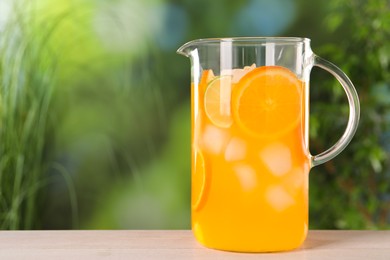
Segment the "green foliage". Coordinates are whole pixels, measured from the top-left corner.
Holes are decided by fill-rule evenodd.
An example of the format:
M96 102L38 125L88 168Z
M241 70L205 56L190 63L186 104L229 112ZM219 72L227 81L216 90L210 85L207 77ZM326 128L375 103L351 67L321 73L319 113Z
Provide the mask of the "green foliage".
M138 169L136 174L131 178L115 183L113 188L113 192L103 195L94 215L90 222L85 224L87 228L121 229L190 229L190 223L190 144L189 140L191 131L190 126L190 103L184 103L173 115L172 122L166 144L157 157L150 163Z
M390 51L388 43L390 36L390 7L387 1L375 0L362 1L356 0L341 1L333 0L329 2L328 13L326 20L326 27L334 39L338 39L335 43L322 46L319 51L320 55L340 65L356 86L361 102L361 118L359 128L352 142L344 152L326 165L313 169L311 175L311 202L310 207L312 228L344 228L349 229L372 228L384 228L389 227L390 210L390 149L389 145L390 123L389 119L390 111L389 93L390 89ZM340 115L347 119L346 101L338 83L329 81L323 78L317 78L313 82L324 82L317 87L312 89L312 104L311 121L316 124L311 124L311 148L313 153L317 153L332 144L329 140L334 140L338 138L346 123ZM333 97L328 97L331 92Z
M0 40L0 106L0 229L27 229L36 228L38 224L37 217L37 207L40 191L47 182L44 174L49 167L50 155L46 153L52 133L53 119L50 114L51 104L57 66L55 55L46 44L57 21L45 24L45 28L40 35L35 35L31 29L31 23L36 22L15 9L16 18L9 20Z

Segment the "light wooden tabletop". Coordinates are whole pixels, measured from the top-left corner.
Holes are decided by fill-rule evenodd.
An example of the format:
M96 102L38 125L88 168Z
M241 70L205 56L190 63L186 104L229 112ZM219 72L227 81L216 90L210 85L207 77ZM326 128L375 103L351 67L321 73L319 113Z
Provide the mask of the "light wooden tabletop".
M280 253L253 254L235 253L207 249L197 243L189 230L152 230L148 231L124 230L122 231L0 231L0 259L133 259L137 260L150 259L208 259L213 260L224 259L276 259L280 260L289 259L295 260L322 259L362 259L366 260L377 259L390 260L390 231L310 231L307 240L301 248L293 251Z

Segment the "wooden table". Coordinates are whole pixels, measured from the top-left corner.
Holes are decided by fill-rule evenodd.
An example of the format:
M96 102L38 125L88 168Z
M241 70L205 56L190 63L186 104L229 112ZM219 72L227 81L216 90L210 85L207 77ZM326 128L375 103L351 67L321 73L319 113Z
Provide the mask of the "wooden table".
M148 259L208 259L213 260L224 259L276 259L280 260L289 259L340 259L344 260L353 259L375 260L380 259L390 260L390 231L310 231L307 240L301 248L293 251L280 253L253 254L235 253L207 249L198 244L193 237L191 231L186 230L172 231L163 230L137 231L121 231L0 231L0 259L4 260L11 259L133 259L137 260Z

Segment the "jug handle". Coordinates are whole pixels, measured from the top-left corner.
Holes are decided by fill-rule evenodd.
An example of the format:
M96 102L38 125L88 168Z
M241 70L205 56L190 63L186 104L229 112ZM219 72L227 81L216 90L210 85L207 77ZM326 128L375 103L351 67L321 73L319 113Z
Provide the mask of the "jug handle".
M353 84L346 74L340 69L336 66L330 62L318 56L314 56L314 60L313 65L319 67L332 74L339 82L342 86L347 96L349 105L349 117L346 129L340 139L331 147L327 150L317 155L311 156L311 163L312 167L322 164L332 159L340 153L348 145L355 133L357 129L358 124L360 115L360 107L358 95L355 88Z

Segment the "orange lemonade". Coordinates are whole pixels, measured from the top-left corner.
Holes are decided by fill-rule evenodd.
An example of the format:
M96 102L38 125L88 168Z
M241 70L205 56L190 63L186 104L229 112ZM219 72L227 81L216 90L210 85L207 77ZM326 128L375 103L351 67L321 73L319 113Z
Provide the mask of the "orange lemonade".
M198 241L207 247L232 251L258 252L288 250L298 247L305 239L308 227L308 175L310 168L310 158L307 146L307 117L305 108L307 104L307 94L304 82L288 69L280 66L263 66L257 68L253 66L221 72L221 75L215 76L212 70L203 70L199 84L192 84L192 225L192 229Z

